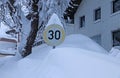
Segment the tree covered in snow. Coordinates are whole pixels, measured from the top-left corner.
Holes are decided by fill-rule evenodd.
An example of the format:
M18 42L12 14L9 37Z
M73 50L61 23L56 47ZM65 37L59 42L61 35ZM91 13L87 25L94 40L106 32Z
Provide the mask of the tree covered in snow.
M63 14L66 8L67 7L70 0L1 0L0 3L0 17L3 17L0 20L0 21L4 21L9 27L10 25L11 30L13 30L17 33L19 33L19 42L20 40L18 47L18 49L21 55L24 57L28 55L32 52L32 48L33 44L39 42L42 38L42 33L45 27L45 26L53 13L56 13L58 15L62 22L64 22L63 19Z
M77 10L77 9L80 4L82 0L70 0L69 4L64 13L64 19L66 19L66 21L70 23L74 23L74 15Z
M24 57L28 55L32 52L32 45L33 45L37 34L39 23L39 18L38 5L39 0L32 0L31 3L31 13L30 13L26 16L28 20L31 20L31 28L28 38L27 36L27 41L25 47L24 46L24 51L22 53L23 55L22 56Z

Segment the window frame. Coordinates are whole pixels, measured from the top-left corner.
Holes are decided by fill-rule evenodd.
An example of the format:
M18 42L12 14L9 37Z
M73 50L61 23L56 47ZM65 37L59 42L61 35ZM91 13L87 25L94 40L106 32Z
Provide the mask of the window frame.
M117 2L117 0L112 0L112 13L120 12L120 8L117 10L115 10L115 2ZM120 4L119 5L120 7Z
M94 12L94 21L100 20L101 18L101 7L99 7L95 9ZM98 13L96 12L99 12L100 11L99 17L98 18Z
M79 23L80 27L81 28L85 27L85 22L86 20L85 15L82 16L78 19L80 20L79 22L80 24Z
M115 46L120 46L119 42L120 44L120 42L116 40L117 36L117 34L119 34L120 33L120 29L112 31L112 42L113 46L112 44L113 48Z

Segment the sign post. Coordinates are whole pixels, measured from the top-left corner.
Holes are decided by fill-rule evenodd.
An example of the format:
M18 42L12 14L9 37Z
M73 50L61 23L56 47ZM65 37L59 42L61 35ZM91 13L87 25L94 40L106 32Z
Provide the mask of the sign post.
M50 22L51 24L50 24L45 29L43 33L43 38L47 45L48 44L49 46L53 46L53 48L55 48L55 46L56 46L62 43L64 40L65 39L65 32L63 26L61 26L61 24L58 24L58 22L57 22L59 20L58 17L57 18L55 14L53 18L54 18L55 21L55 18L56 18L56 22L54 21L55 23L52 23ZM52 17L51 18L52 18ZM54 18L55 17L55 18Z

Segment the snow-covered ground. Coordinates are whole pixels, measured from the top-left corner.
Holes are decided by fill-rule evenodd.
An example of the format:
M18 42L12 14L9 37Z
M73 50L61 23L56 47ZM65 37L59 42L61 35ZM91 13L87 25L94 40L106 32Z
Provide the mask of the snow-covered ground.
M94 41L89 38L88 37L81 34L75 34L77 35L73 34L75 35L71 35L65 38L65 40L63 44L58 47L64 47L62 46L66 47L70 47L74 48L72 47L84 49L95 52L103 53L107 54L105 53L109 53L107 51Z
M120 78L120 60L110 56L106 53L107 51L102 48L94 42L88 38L82 35L71 35L67 37L66 37L65 41L59 46L54 49L51 47L44 44L40 46L36 47L33 48L33 53L25 58L21 59L20 60L18 56L10 57L5 57L0 59L0 78Z
M117 58L120 59L120 46L116 46L114 47L110 50L109 55Z

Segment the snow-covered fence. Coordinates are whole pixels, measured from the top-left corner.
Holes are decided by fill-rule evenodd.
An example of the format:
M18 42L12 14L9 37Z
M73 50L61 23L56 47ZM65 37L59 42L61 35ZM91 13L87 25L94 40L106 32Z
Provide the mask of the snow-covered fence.
M17 50L17 41L13 39L1 38L0 39L0 53L5 54L15 54L15 53Z

